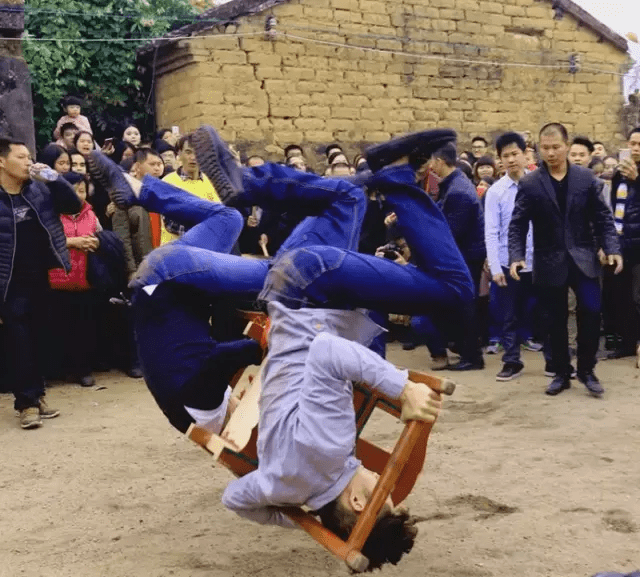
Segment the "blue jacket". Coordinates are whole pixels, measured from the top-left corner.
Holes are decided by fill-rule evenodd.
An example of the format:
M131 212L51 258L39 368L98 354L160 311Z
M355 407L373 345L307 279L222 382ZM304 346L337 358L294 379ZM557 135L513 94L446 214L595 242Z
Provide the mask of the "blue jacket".
M476 190L472 182L459 169L455 169L451 174L440 182L438 203L448 222L457 245L466 262L484 260L486 256L484 233L484 216L482 206Z
M58 214L76 214L81 211L82 203L71 185L61 177L54 181L46 184L35 181L27 181L22 190L23 199L34 209L40 222L49 234L51 253L50 268L62 267L69 273L71 269L71 265L64 231ZM5 301L13 268L13 263L16 240L16 225L13 210L12 196L0 187L0 303Z

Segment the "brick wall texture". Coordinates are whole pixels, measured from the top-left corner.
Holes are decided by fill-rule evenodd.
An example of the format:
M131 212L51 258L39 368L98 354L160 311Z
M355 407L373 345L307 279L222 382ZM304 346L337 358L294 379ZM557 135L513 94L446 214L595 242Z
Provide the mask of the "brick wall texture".
M367 145L405 132L434 127L452 127L458 131L463 148L476 133L492 137L508 129L537 131L546 121L562 121L574 134L585 134L614 146L622 142L620 112L623 102L620 75L628 56L568 15L556 21L550 0L293 0L269 10L278 19L277 32L288 34L269 41L262 33L267 12L239 19L236 25L212 29L200 36L178 42L158 55L156 73L157 125L178 125L184 133L208 122L244 151L275 157L287 143L304 143L310 156L321 151L322 145L336 140L355 153ZM569 54L580 53L584 71L569 73ZM261 32L250 37L233 35ZM597 67L603 74L586 70Z

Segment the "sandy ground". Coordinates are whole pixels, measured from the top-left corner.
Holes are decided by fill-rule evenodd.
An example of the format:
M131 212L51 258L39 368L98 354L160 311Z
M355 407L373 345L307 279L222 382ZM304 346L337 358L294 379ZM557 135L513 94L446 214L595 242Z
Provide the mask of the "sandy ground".
M587 577L603 569L629 571L640 567L640 421L640 382L630 360L601 362L596 370L608 391L602 400L591 399L579 383L555 399L545 396L541 354L525 353L526 373L516 381L498 384L494 379L500 359L488 356L488 370L458 375L459 389L448 403L430 441L426 468L409 501L413 513L421 517L420 532L414 551L397 566L383 569L382 575L462 577L517 576ZM220 506L221 493L231 474L170 427L142 383L114 373L97 375L102 391L61 384L50 388L49 401L64 413L35 432L19 430L10 395L0 395L0 576L67 577L310 576L347 575L346 568L301 532L258 526L237 517ZM399 426L386 416L373 422L364 435L389 446ZM426 369L426 349L403 353L396 344L390 346L390 358L397 364Z

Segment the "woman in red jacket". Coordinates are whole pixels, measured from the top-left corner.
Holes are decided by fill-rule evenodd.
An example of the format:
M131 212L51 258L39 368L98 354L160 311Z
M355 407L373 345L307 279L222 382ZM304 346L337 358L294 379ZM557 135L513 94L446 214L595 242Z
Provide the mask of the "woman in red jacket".
M72 271L68 274L61 268L50 270L49 279L52 290L52 310L54 338L52 356L59 369L59 374L68 374L72 382L77 382L83 386L93 386L95 381L91 374L95 354L96 338L95 316L96 312L96 297L87 280L87 267L88 253L96 250L100 244L96 234L101 228L97 218L91 207L86 201L88 181L87 176L73 172L63 175L73 186L78 196L83 203L81 211L75 215L61 215L61 221L63 225L72 264Z

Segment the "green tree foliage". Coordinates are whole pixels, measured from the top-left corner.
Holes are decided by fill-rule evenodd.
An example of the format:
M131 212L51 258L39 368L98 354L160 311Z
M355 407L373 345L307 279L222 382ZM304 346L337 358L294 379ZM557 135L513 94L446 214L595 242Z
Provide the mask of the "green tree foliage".
M148 95L141 92L142 84L137 74L136 49L145 42L124 39L146 39L161 36L169 30L194 20L195 12L188 0L28 0L25 6L25 33L23 44L24 54L32 74L36 136L40 145L50 141L57 119L63 114L60 104L61 98L70 93L82 97L87 104L82 113L90 117L95 133L109 132L125 120L134 121L150 129ZM79 42L76 40L94 40L110 39L106 41ZM36 41L36 39L55 39L51 41Z

